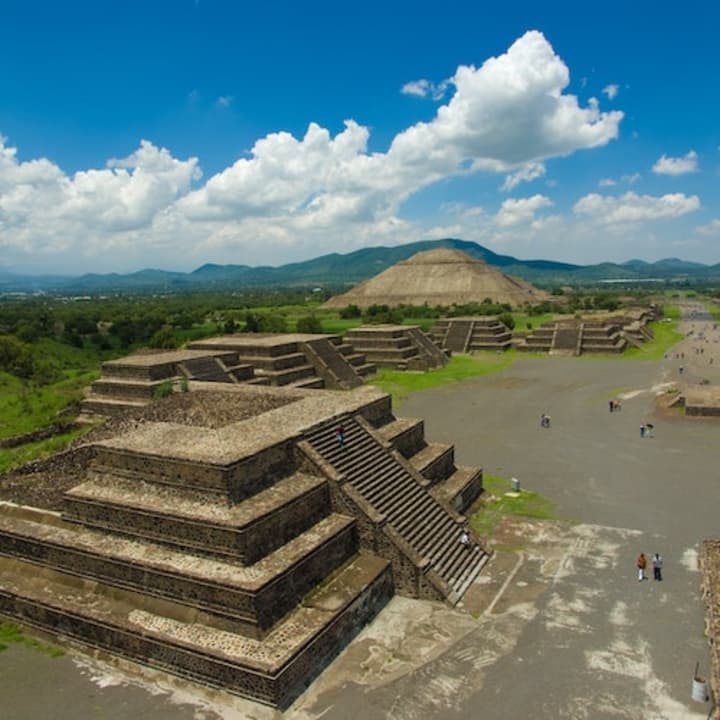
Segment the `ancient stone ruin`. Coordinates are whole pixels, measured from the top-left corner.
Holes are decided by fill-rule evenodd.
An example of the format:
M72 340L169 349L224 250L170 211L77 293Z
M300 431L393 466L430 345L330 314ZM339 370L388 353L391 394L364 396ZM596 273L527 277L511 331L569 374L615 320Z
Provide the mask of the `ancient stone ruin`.
M550 321L535 329L526 336L517 340L516 346L519 351L540 352L547 352L552 355L578 355L590 353L623 353L629 345L638 346L653 339L652 331L647 325L653 316L649 311L641 311L636 313L598 318L573 318Z
M345 341L351 345L356 352L364 356L368 362L381 367L389 367L400 370L423 371L445 366L448 361L448 355L418 326L381 324L362 326L348 331L345 336Z
M512 344L512 332L496 316L478 316L476 317L462 317L444 318L437 321L430 331L430 335L434 342L447 351L462 353L485 351L504 351L510 348Z
M156 668L282 708L289 704L395 592L414 597L457 603L488 560L488 553L474 536L467 545L459 541L465 521L461 513L481 490L482 470L455 466L453 446L426 442L422 421L394 418L389 396L367 386L345 392L190 381L188 391L138 411L156 417L164 402L185 404L171 421L134 422L126 431L81 448L85 466L80 483L65 492L61 512L4 503L0 519L0 613L23 623ZM203 408L193 408L193 395L204 398Z
M134 355L103 363L101 378L94 383L82 406L85 413L108 415L149 404L160 387L169 383L177 389L180 383L192 380L224 383L314 388L347 389L361 385L365 377L375 373L376 367L339 336L328 335L278 334L242 334L208 339L191 343L188 349L158 353Z
M702 591L706 609L705 634L710 644L711 670L709 679L713 697L717 698L720 693L720 538L710 538L703 541L699 562L702 575ZM717 719L720 711L716 703L707 718Z

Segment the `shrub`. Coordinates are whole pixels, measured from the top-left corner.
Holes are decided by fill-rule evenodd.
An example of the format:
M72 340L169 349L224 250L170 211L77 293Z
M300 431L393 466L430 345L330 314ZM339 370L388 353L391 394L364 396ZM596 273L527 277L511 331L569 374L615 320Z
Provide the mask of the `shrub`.
M355 304L352 304L340 310L340 318L347 319L360 318L362 315L361 309Z
M313 313L311 315L299 318L297 322L297 332L300 333L315 334L322 333L322 326L320 320Z
M509 330L513 330L515 327L515 321L511 313L503 313L498 316L499 320L508 327Z
M156 387L153 393L154 399L162 399L168 397L173 393L173 389L171 381L165 381Z

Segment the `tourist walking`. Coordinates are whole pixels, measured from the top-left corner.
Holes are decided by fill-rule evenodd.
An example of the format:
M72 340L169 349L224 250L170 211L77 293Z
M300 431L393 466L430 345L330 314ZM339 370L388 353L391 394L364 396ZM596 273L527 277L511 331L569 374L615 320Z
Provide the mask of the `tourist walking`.
M644 553L640 553L636 563L638 571L638 581L641 581L647 579L646 574L647 560Z
M654 576L654 581L662 581L662 574L663 560L659 553L655 553L653 557L652 561Z
M469 550L470 548L470 538L467 530L463 529L459 539L460 544L466 549Z
M345 447L345 430L343 426L339 426L336 431L336 437L338 445L341 449Z
M646 433L646 427L644 423L643 422L640 426L640 437L643 438L645 437Z
M654 425L650 423L646 423L646 429L645 436L651 438L655 437L654 436Z
M609 412L611 413L613 412L615 408L615 404L614 400L610 399L608 404L609 406Z

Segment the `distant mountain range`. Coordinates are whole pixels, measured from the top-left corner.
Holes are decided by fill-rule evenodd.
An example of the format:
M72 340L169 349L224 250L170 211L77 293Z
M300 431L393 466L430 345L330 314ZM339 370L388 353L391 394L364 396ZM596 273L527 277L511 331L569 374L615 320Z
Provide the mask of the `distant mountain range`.
M373 276L420 251L452 246L482 260L506 273L542 286L567 285L585 285L625 280L648 281L655 279L665 281L720 282L720 264L710 265L670 258L651 263L636 258L621 264L607 263L586 266L543 260L521 260L511 256L497 254L478 244L457 239L414 242L400 246L366 248L346 254L333 253L306 261L274 267L264 266L206 264L189 273L149 269L126 274L87 274L75 277L51 275L41 276L26 276L0 272L0 293L37 292L89 294L202 291L212 290L223 291L264 287L321 286L337 289L349 286Z

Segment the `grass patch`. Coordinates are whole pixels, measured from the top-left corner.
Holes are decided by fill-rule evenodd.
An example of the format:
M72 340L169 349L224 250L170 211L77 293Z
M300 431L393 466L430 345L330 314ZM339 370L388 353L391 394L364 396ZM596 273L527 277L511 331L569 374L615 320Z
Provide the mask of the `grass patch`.
M644 344L640 347L630 347L621 357L629 359L652 360L657 360L663 358L670 348L682 341L684 337L677 329L678 323L675 321L670 323L664 322L652 322L649 326L654 335L654 340Z
M712 316L715 321L720 321L720 306L716 304L716 303L712 301L707 301L705 305L707 312Z
M7 649L10 644L21 644L27 647L38 650L51 657L59 657L64 655L64 651L58 647L54 646L26 636L21 631L17 625L7 622L2 622L0 625L0 651Z
M514 358L492 353L479 353L472 355L454 355L446 367L423 372L410 372L381 368L371 384L392 395L395 402L399 402L411 393L429 389L453 382L457 382L499 371L509 366Z
M545 323L555 320L557 316L553 314L548 314L530 315L526 313L512 313L515 322L514 335L523 335L528 334Z
M663 308L664 317L669 318L675 320L680 320L682 315L680 307L676 305L665 305Z
M92 428L89 426L47 439L22 445L14 448L3 448L0 458L0 473L6 472L36 460L43 459L60 451L76 439Z
M37 385L23 381L7 373L0 373L0 396L4 399L0 406L0 438L12 437L50 426L57 421L59 413L68 406L81 401L83 389L99 376L99 370L74 370L64 371L65 377L57 382L46 385Z
M481 537L492 537L497 526L502 519L507 516L522 517L536 519L555 519L555 506L552 501L537 493L525 490L521 490L518 497L508 497L504 494L512 490L510 480L491 475L485 475L483 479L484 493L480 509L470 517L470 524L473 530Z

